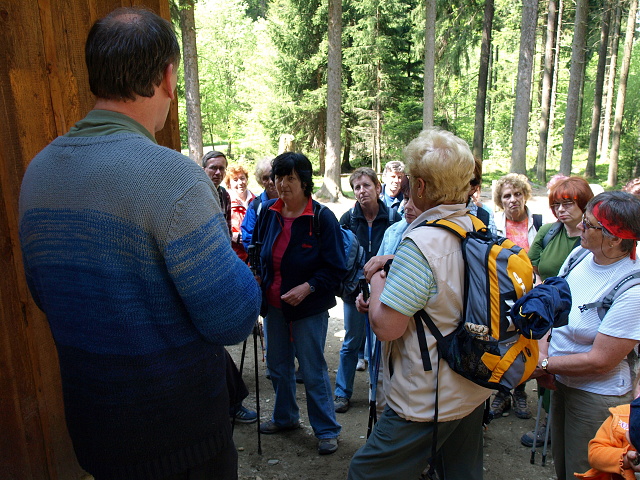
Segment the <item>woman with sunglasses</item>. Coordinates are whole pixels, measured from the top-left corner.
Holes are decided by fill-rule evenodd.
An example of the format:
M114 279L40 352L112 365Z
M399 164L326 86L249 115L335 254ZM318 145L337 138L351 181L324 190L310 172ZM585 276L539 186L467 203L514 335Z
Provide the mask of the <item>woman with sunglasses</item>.
M631 402L631 369L626 357L640 341L640 322L637 315L640 310L640 286L631 287L618 296L601 319L596 303L625 277L640 270L640 265L636 259L636 244L640 236L640 199L625 192L604 192L590 200L578 226L582 248L577 248L570 254L560 271L565 277L571 290L572 304L567 325L553 329L552 336L540 340L540 360L534 376L538 376L542 385L555 390L551 403L551 425L552 451L558 480L573 478L574 472L583 472L589 469L588 444L609 414L609 407Z
M558 222L546 224L540 228L530 249L528 255L534 267L534 271L541 280L557 275L563 263L571 251L580 244L580 232L578 225L581 221L588 201L594 196L588 182L581 177L574 176L563 178L553 185L549 193L549 205Z

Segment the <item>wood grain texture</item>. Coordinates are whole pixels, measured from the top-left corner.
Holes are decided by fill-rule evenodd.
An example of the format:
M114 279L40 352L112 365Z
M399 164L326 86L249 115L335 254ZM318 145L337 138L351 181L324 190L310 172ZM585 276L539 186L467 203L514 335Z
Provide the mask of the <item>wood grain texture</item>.
M26 285L19 245L18 226L18 202L20 186L24 172L31 159L54 138L65 133L94 106L95 99L89 90L84 57L84 44L88 31L95 20L120 6L143 5L169 19L169 5L167 0L129 1L119 0L0 0L0 127L0 283L0 433L0 478L8 480L81 479L86 475L77 464L66 429L56 349L45 317L32 301ZM164 130L157 134L158 142L177 151L180 147L177 102L173 102Z

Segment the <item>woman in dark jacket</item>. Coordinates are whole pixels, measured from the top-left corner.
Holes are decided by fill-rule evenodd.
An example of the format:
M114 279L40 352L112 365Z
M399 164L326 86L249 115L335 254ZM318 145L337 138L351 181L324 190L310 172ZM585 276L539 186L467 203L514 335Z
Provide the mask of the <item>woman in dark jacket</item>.
M344 214L340 220L340 224L352 230L365 250L367 261L376 255L384 237L384 233L390 225L402 219L396 210L390 210L379 198L381 187L377 175L371 168L362 167L355 170L349 180L357 200L355 206ZM365 315L358 312L355 305L356 291L353 295L343 298L344 304L344 313L345 335L340 352L340 361L336 381L334 408L337 413L345 413L349 409L358 357L358 351L365 337Z
M267 201L261 210L253 239L261 245L261 262L260 275L263 294L267 308L265 326L268 339L267 360L276 396L272 419L260 425L261 433L270 434L299 427L299 410L295 399L296 391L294 355L304 373L304 381L310 423L319 442L318 449L320 454L334 453L337 449L337 438L341 429L335 418L327 366L324 356L324 349L328 327L329 309L336 305L334 291L346 271L340 227L333 213L310 198L313 186L311 162L302 154L287 152L274 158L272 172L279 198Z

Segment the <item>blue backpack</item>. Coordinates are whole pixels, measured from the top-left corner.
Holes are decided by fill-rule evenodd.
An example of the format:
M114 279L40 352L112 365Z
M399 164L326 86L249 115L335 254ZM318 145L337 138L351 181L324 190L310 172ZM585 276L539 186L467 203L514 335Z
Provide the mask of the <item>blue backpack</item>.
M346 274L342 278L340 284L334 292L336 296L343 297L355 292L358 287L359 278L363 275L363 269L365 262L365 252L358 239L354 233L347 226L341 226L340 231L342 235L342 241L344 249L345 259L347 270ZM319 216L321 211L326 207L320 204L315 204L314 209L314 217L313 226L316 236L320 236Z

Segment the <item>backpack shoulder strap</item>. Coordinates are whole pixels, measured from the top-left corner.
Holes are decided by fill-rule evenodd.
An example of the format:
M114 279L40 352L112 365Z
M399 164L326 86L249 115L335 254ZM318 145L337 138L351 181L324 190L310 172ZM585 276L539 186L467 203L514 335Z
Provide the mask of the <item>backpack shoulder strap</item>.
M484 225L488 227L488 225L490 221L490 215L488 211L481 207L478 207L475 216L482 221Z
M313 206L314 215L313 216L313 231L315 235L319 238L320 236L320 221L319 217L323 209L327 207L319 203L314 203Z
M543 223L543 219L541 214L534 214L532 215L534 227L536 230L537 231L539 230Z
M589 254L589 250L583 248L580 252L570 258L568 263L565 267L562 273L557 276L561 277L566 277L574 267L584 259Z
M542 247L545 248L554 237L560 232L563 227L564 226L562 222L558 221L553 224L553 225L547 232L543 238L542 243Z
M467 235L468 232L466 230L455 223L448 220L442 219L438 219L440 220L426 221L417 226L419 227L426 226L439 227L449 231L460 238L460 239L464 239ZM480 220L476 219L478 222ZM471 216L469 217L476 218Z
M356 207L351 207L349 210L349 230L350 230L355 234L356 227L354 217L354 208Z
M640 285L640 271L636 271L631 273L620 280L600 301L587 304L582 307L585 310L593 308L597 308L600 319L602 321L604 317L614 302L620 295L636 285Z

